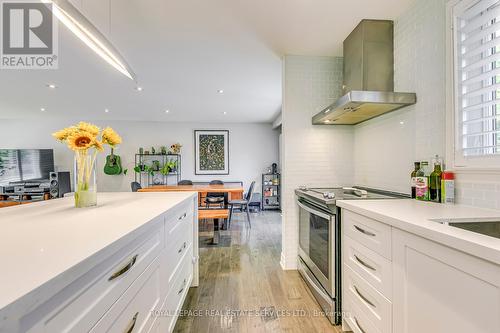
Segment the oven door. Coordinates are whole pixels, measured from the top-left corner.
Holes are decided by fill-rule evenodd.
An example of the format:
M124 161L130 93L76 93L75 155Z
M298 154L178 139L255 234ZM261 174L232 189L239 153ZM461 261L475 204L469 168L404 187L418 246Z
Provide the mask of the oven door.
M335 299L335 243L336 239L335 234L335 227L336 215L330 212L325 211L304 200L298 199L299 211L299 255L307 266L330 296Z

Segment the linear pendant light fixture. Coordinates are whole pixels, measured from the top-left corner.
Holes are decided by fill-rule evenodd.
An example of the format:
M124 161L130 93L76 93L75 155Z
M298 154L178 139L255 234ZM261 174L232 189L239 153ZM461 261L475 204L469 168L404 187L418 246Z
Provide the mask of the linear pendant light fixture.
M91 49L117 70L132 80L136 82L136 77L134 72L125 60L111 43L85 16L67 0L40 0L44 3L48 3L52 4L52 13L75 35Z

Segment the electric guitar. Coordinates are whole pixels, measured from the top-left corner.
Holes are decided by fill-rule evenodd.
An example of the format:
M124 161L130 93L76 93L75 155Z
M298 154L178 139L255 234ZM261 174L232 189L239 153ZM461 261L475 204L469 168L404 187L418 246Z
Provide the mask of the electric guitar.
M122 173L121 159L120 156L114 154L114 150L115 149L111 148L111 154L106 157L106 163L104 167L104 173L108 175L118 175Z

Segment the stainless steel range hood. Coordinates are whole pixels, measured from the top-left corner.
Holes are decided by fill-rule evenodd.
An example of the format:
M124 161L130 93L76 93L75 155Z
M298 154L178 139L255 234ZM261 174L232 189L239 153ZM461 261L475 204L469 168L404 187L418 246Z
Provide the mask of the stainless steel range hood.
M312 124L347 125L353 125L412 104L416 103L416 93L394 92L393 25L393 21L383 20L362 20L344 42L343 96L334 103L315 115L312 120Z

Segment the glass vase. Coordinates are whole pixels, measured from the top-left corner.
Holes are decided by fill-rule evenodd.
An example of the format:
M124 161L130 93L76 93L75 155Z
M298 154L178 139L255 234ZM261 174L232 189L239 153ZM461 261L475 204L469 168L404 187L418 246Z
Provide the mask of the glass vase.
M96 206L97 204L96 168L96 153L89 150L75 151L75 161L74 165L75 169L74 173L75 181L75 192L74 199L76 208L82 208Z

